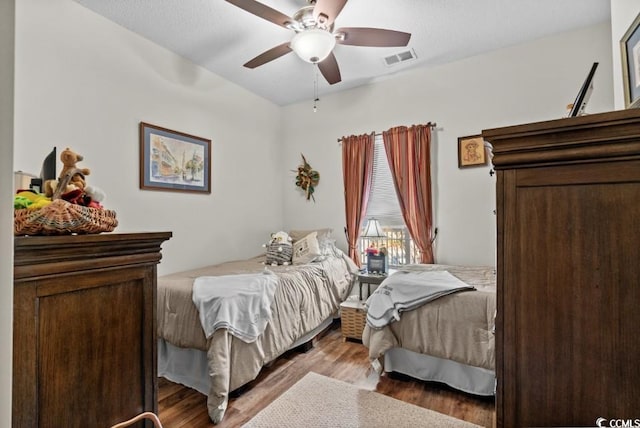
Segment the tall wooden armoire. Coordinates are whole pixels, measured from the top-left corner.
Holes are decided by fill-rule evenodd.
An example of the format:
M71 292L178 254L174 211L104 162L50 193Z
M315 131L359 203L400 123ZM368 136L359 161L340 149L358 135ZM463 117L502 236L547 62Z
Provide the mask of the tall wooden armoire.
M496 374L498 382L496 403L498 427L595 426L597 418L631 420L640 419L640 109L634 109L486 130L481 135L492 145L493 161L497 176L498 278Z

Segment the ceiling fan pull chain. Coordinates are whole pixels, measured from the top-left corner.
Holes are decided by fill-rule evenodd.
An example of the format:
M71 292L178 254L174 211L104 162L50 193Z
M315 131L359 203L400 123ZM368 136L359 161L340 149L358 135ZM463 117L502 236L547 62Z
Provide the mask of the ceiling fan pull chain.
M313 113L317 112L317 102L319 101L318 94L318 67L317 63L313 65L315 70L314 75L314 96Z

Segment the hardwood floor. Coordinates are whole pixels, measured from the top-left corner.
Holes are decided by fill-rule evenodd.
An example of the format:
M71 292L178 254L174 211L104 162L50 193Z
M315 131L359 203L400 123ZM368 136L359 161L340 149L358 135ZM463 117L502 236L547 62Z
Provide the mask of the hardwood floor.
M208 416L205 396L193 390L161 378L159 382L159 416L164 428L177 428L181 427L198 428L214 427L223 428L241 426L299 380L307 373L311 371L356 385L363 388L374 390L385 395L486 427L493 427L494 402L492 398L477 397L458 392L439 384L418 381L408 378L391 377L387 375L379 376L370 370L367 357L367 348L355 341L342 341L339 322L335 322L320 338L316 339L313 349L305 353L290 351L262 370L257 379L243 388L239 395L231 399L223 421L217 425L213 425Z

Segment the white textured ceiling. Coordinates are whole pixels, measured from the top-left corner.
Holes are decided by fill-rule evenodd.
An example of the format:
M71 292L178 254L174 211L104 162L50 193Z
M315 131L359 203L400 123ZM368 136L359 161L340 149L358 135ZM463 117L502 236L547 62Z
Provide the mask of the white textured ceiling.
M335 27L374 27L409 32L412 36L407 48L375 48L337 45L334 50L343 80L330 86L319 74L318 91L320 96L358 86L410 68L440 64L553 34L607 21L610 14L610 0L350 0L336 19ZM150 40L279 105L285 105L312 98L314 94L315 67L290 53L255 69L244 68L243 64L271 47L289 41L295 33L249 13L223 0L75 0L79 3ZM289 16L308 3L304 0L262 0L264 4ZM418 58L389 68L382 58L413 48Z

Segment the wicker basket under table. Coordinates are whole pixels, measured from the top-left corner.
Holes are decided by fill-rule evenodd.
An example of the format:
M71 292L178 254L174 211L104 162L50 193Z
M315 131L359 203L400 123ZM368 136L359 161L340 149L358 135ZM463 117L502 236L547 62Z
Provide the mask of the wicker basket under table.
M366 308L363 301L348 300L340 304L341 318L341 324L342 334L345 339L349 338L353 339L362 340L362 335L366 322Z

